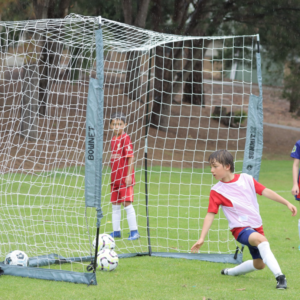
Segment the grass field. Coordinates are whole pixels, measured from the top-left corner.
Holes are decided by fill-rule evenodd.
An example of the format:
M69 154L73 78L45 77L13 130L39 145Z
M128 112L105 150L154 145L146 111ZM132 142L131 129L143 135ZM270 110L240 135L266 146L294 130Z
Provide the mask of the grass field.
M109 273L97 272L98 285L89 287L63 282L55 282L7 276L1 276L1 288L0 299L135 299L238 299L299 299L300 287L298 282L300 257L300 251L298 250L299 240L297 227L298 217L292 218L286 207L265 198L259 196L260 209L264 224L265 233L288 281L288 289L283 291L275 290L276 283L272 273L267 269L238 277L220 276L220 270L231 265L178 259L151 257L138 257L121 259L118 268L113 272ZM260 178L261 183L274 190L287 199L295 202L290 193L292 178L291 172L292 166L292 161L263 161ZM244 260L250 259L249 250L245 248Z

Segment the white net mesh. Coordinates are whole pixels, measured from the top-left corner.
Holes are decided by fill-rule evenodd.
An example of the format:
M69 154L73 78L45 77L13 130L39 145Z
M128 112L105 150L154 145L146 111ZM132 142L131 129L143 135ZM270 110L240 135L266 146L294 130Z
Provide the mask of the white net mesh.
M102 200L103 217L99 231L108 233L112 231L110 193L110 142L113 134L109 128L111 114L119 110L126 114L128 125L125 132L130 135L134 149L135 173L134 202L140 239L133 241L127 241L128 227L126 213L122 210L121 229L123 238L116 240L116 253L139 253L148 251L144 164L146 116L147 112L147 95L150 124L148 138L148 188L150 232L152 251L161 252L187 252L198 238L207 208L210 188L214 182L206 161L212 151L226 148L235 156L237 173L241 171L246 129L245 122L249 96L252 90L253 50L256 36L212 37L206 38L177 36L157 33L102 19L104 50L104 140ZM25 251L30 257L52 253L56 253L66 258L92 255L89 234L95 237L95 210L89 209L85 217L84 186L85 134L86 107L89 77L95 77L95 31L98 27L98 18L71 15L62 20L45 20L14 22L1 22L0 91L0 199L1 210L0 227L1 236L0 253L2 261L8 252L17 249ZM224 216L220 212L201 251L205 253L232 253L236 247Z

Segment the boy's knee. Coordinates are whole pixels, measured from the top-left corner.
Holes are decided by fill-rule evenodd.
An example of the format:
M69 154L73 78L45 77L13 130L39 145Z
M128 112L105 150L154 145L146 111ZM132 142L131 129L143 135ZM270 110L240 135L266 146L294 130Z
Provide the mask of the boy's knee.
M257 246L262 243L264 242L268 242L268 241L265 236L256 232L256 233L251 234L249 237L249 243L253 246Z
M258 270L261 270L265 268L265 264L264 263L261 259L256 259L258 260L254 260L253 263L254 268Z
M261 235L258 237L258 244L265 242L268 242L267 238L265 236Z

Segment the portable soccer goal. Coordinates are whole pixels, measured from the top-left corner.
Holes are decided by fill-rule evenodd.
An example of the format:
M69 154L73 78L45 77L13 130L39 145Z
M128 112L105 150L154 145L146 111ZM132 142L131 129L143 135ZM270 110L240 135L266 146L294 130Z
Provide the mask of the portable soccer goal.
M98 17L88 17L72 14L64 19L0 22L1 37L0 54L0 260L4 261L7 254L14 250L23 250L30 258L27 268L0 263L3 274L90 284L96 284L95 253L92 242L99 233L112 233L110 191L110 144L112 133L109 126L111 114L118 111L127 116L126 131L133 143L135 172L134 201L140 239L129 242L127 235L129 231L124 210L121 215L121 238L116 240L116 251L120 258L144 255L184 258L219 262L240 263L242 258L222 211L218 215L199 254L190 253L190 248L198 240L207 210L210 189L214 182L207 159L212 152L219 149L228 149L234 155L236 172L246 172L258 178L262 148L262 94L258 35L197 37L173 35L153 32Z

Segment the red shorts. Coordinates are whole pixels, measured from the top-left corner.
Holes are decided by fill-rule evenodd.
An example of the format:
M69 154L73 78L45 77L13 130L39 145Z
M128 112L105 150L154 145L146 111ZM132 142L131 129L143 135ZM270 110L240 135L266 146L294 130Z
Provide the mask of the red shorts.
M237 240L240 233L240 232L246 228L248 227L237 227L239 228L235 228L231 229L231 231L236 240ZM261 226L257 228L252 228L259 233L264 236L264 233L263 226Z
M111 202L117 203L128 202L133 202L134 195L133 190L133 186L126 187L128 186L115 187L111 186Z
M298 201L300 201L300 171L299 169L298 182L299 190L299 194L295 196L295 199Z

